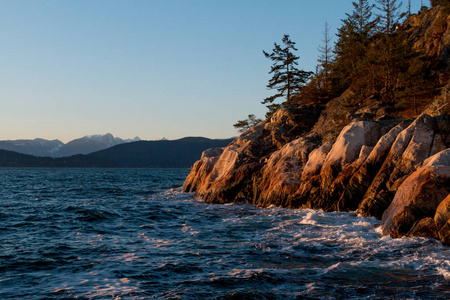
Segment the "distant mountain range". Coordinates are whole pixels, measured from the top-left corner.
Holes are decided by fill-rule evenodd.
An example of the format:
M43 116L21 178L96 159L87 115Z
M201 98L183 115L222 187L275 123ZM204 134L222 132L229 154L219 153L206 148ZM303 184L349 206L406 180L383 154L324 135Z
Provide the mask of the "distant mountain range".
M81 154L65 157L41 157L23 154L7 150L0 150L0 167L78 167L82 168L86 167L99 168L153 168L190 167L201 157L201 153L208 148L221 147L227 146L234 139L210 139L199 137L187 137L177 140L139 141L134 142L122 143L113 147L85 155Z
M65 144L59 140L47 140L43 139L25 140L12 140L0 141L0 149L7 150L30 155L42 157L51 157L55 158L72 156L78 154L87 154L109 148L120 144L138 141L140 141L140 137L136 137L133 139L123 139L116 137L109 133L104 135L92 135L73 140Z

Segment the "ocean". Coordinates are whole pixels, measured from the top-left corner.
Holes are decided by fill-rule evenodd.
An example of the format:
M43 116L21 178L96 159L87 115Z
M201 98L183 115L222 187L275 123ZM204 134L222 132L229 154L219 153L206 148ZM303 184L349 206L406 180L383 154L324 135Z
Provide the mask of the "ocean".
M292 210L273 207L265 209L243 204L221 205L208 204L190 194L181 193L180 187L188 173L189 169L0 169L0 299L450 299L450 249L437 241L425 238L411 238L393 239L381 236L377 219L360 217L353 213L329 213L313 210Z

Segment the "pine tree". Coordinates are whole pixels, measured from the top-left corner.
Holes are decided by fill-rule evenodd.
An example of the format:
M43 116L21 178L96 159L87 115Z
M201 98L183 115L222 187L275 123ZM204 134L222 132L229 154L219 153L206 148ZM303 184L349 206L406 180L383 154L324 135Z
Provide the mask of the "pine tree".
M286 101L290 101L292 96L299 91L305 84L307 80L313 73L297 69L298 61L299 57L292 52L299 50L295 47L295 43L290 40L289 35L284 35L282 42L284 46L283 48L275 42L274 45L273 53L262 52L266 57L273 61L273 64L269 73L274 75L269 81L266 88L278 90L276 94L267 98L262 101L262 104L267 104L269 111L266 116L268 117L276 111L281 106L278 104L273 104L274 100L281 97L286 97Z
M337 31L337 41L335 44L334 50L335 60L332 67L332 84L336 94L340 94L349 87L352 82L352 79L357 72L357 56L356 49L354 46L356 42L356 37L355 33L356 29L356 24L351 20L349 18L342 20L343 24Z
M262 120L258 118L253 114L249 114L247 119L238 121L237 123L233 124L233 125L240 133L244 132L254 126L261 122L262 122Z
M397 0L375 0L379 5L375 7L380 11L377 15L379 22L378 30L381 36L377 45L376 44L377 52L377 57L374 59L376 64L380 67L382 76L383 86L380 94L385 101L391 102L395 100L396 84L397 79L402 67L401 64L405 62L406 58L403 56L405 55L403 42L406 38L397 32L402 15L399 10L403 2L397 3Z
M330 29L326 21L325 26L323 33L323 45L318 47L319 55L318 62L320 67L316 71L316 76L318 80L319 85L319 89L328 90L330 85L329 78L330 67L333 57L331 41L333 40L329 33Z
M414 109L414 113L417 114L419 106L422 105L421 100L430 98L436 86L433 80L433 76L429 73L429 58L418 53L413 53L408 61L408 66L405 71L399 74L399 90L397 94L398 102L397 100L396 106L400 108L410 108Z
M357 2L352 2L354 9L351 15L346 14L349 19L353 20L356 24L356 31L358 35L362 35L365 39L372 35L377 21L372 19L372 10L375 6L369 4L368 0L360 0Z
M372 37L375 30L377 20L372 19L372 10L374 6L369 4L368 0L360 0L357 2L353 2L354 9L351 14L346 14L347 18L342 21L342 25L338 30L337 36L338 40L335 45L334 51L336 59L333 65L333 86L340 86L340 91L347 89L351 84L360 86L358 94L363 96L362 89L367 90L369 85L367 82L354 82L357 81L364 81L370 68L367 56Z
M402 2L397 3L397 0L375 0L379 4L375 6L380 12L376 15L379 19L379 32L380 32L388 36L394 33L397 29L401 20L402 16L400 9L402 5Z

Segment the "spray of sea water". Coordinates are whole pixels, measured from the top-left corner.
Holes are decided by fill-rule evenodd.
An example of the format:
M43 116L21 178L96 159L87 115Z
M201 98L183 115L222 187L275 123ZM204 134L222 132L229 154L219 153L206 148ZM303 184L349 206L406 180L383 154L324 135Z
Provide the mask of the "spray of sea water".
M179 187L190 170L183 169L121 169L103 170L97 169L63 170L41 169L0 169L0 299L294 299L450 299L450 248L434 240L423 238L392 239L381 235L376 219L359 217L352 213L328 213L312 210L288 210L274 207L263 209L248 205L212 205L180 192Z

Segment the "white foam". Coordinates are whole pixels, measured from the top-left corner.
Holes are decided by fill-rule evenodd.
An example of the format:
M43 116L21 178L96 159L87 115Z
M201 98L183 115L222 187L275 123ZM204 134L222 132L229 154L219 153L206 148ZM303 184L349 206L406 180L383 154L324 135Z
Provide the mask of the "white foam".
M380 226L378 226L375 228L375 232L381 235L383 235L383 228L380 224Z
M357 222L352 222L352 225L357 226L365 227L369 228L373 228L373 226L370 222L363 220L361 220Z
M315 212L313 211L309 211L306 215L301 221L300 223L302 224L309 225L313 225L317 224L317 221L312 218L315 216Z

